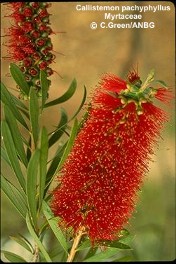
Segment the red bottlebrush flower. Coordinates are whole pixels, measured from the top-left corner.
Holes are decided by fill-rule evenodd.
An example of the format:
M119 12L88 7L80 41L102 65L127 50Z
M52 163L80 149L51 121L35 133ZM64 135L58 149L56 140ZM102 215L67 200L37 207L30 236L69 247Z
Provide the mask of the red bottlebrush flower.
M59 185L54 191L51 206L55 216L59 216L68 228L71 225L76 233L80 227L84 227L92 241L109 240L113 240L117 238L120 231L127 222L133 211L136 202L137 192L142 182L144 174L148 171L148 163L153 152L153 148L156 143L164 123L168 118L165 112L153 104L155 97L164 101L164 95L168 98L169 92L162 88L158 89L149 85L153 80L154 73L152 71L143 84L138 76L133 72L128 77L127 81L122 80L114 75L105 75L93 94L90 109L88 113L88 117L78 134L73 147L58 177Z
M29 85L34 86L36 91L38 91L38 95L40 95L40 87L35 85L35 81L33 79L34 76L39 79L39 75L40 69L46 71L46 73L50 72L50 76L53 72L49 66L53 62L54 54L50 60L46 59L46 53L42 51L50 51L51 55L53 49L52 45L51 40L48 36L53 33L53 32L49 25L49 14L47 8L51 5L46 2L9 2L8 5L12 12L9 17L13 19L13 25L9 29L8 36L10 36L9 43L8 45L9 49L10 58L24 67L21 67L25 76L28 81ZM30 74L33 78L28 78Z

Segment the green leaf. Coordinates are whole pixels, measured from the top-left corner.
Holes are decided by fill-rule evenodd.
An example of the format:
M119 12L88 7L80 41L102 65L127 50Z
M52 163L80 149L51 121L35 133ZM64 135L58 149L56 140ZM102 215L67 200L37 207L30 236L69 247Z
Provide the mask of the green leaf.
M46 72L41 70L40 73L40 81L41 85L42 97L42 110L43 108L45 103L48 95L49 86L49 82L47 78L47 74L45 73Z
M22 103L22 101L12 94L10 95L12 96L14 103L15 101L16 106L17 106L21 109L25 109L23 110L28 111L28 109L24 103Z
M31 135L30 137L27 144L26 156L28 160L29 161L31 157L32 153L32 149L31 142L32 144Z
M24 248L30 252L33 253L33 249L31 245L30 243L29 245L29 243L25 238L20 236L21 237L16 237L10 236L10 238L16 242Z
M66 92L60 97L54 100L47 103L47 105L46 103L44 107L46 108L47 107L53 106L64 102L68 100L72 97L75 92L77 85L77 83L75 79L74 79Z
M51 257L52 257L52 259L56 257L62 253L64 252L62 248L58 247L58 245L57 245L49 252Z
M87 259L95 255L98 249L97 247L92 248L92 246L88 251L85 257L84 258L84 259L88 258Z
M11 202L16 209L24 219L26 218L27 208L26 200L26 196L22 189L20 191L10 182L2 175L1 176L1 187L4 192Z
M51 182L54 177L58 167L59 163L64 152L65 148L67 144L66 142L63 146L59 146L57 151L56 152L56 153L51 163L47 173L46 182L45 193L45 195L49 187Z
M21 234L20 233L18 234L21 239L22 240L27 244L30 249L31 252L34 253L34 249L30 241L25 237Z
M84 92L82 100L80 105L78 109L71 119L70 118L69 122L75 118L82 108L85 102L87 95L87 91L85 85L84 87Z
M45 201L43 201L42 208L43 208L43 212L48 222L56 237L62 247L65 251L65 252L69 252L68 251L67 243L65 237L62 232L58 225L58 218L54 217L52 212L51 211L51 210Z
M5 86L1 83L1 99L2 101L6 106L7 104L9 108L17 120L28 130L28 127L23 117L20 112L19 112L14 100L14 96L11 95Z
M30 214L32 218L34 226L36 226L37 220L37 207L36 209L37 203L37 179L38 169L40 154L40 150L37 149L33 154L29 162L27 169L27 198L29 209Z
M26 185L24 177L22 173L20 165L18 159L15 147L11 133L8 125L6 121L2 121L2 135L5 148L12 167L19 182L24 191L25 191Z
M16 81L17 85L19 85L20 89L22 90L24 94L29 95L29 91L30 89L28 84L25 79L25 76L24 75L17 65L13 63L10 63L10 72L15 81Z
M157 80L154 82L158 83L163 87L168 89L168 85L163 81L161 80Z
M120 236L119 240L118 241L124 244L130 244L132 239L133 239L133 236L129 234L131 233L126 229L122 229L119 234Z
M135 263L135 260L133 256L123 256L125 257L118 258L113 260L112 262L133 262L134 261Z
M11 167L10 161L8 157L6 152L2 146L1 147L1 158L5 161L6 161L7 164Z
M68 120L67 115L64 109L62 107L61 109L61 116L60 121L57 127L57 130L53 132L49 140L49 147L50 147L59 140L59 138L63 135L65 126L66 126Z
M36 147L37 145L39 130L38 117L39 119L39 108L37 96L35 91L33 90L35 89L31 89L30 94L30 102L29 102L30 104L29 108L30 116L31 126L33 138L35 146Z
M121 230L118 235L119 235L120 238L118 239L120 240L125 238L130 235L130 232L126 229L125 228Z
M26 220L27 226L30 233L33 238L37 244L46 261L48 262L52 262L52 261L50 257L45 248L41 242L33 228L33 227L30 220L29 214L27 212Z
M46 178L47 168L48 150L48 137L46 128L43 128L41 134L40 152L40 171L39 188L39 208L41 207L44 194Z
M18 126L16 120L13 115L11 111L7 105L5 105L4 108L5 117L10 129L11 133L14 143L16 150L21 160L26 167L27 167L28 162L26 156L24 148L22 139L21 134L18 128Z
M127 245L123 243L118 241L113 241L111 242L107 241L109 242L104 242L103 245L108 247L122 249L131 249L130 246Z
M90 247L92 246L90 241L91 240L87 239L85 241L81 243L81 244L77 249L77 251L83 250L88 248L92 248Z
M2 250L2 252L7 260L8 260L13 263L14 262L19 263L24 262L28 262L20 256L14 253L4 250Z
M141 89L140 87L140 91L144 91L147 86L153 81L154 81L155 70L153 68L149 73L144 83L143 82Z
M116 248L110 248L106 249L106 250L96 254L96 255L93 256L84 260L83 262L97 262L104 261L113 256L117 254L118 252Z
M59 170L62 166L66 159L73 145L75 138L77 134L78 127L78 123L77 119L75 119L73 127L71 132L70 137L68 141L65 149L61 159L60 161L57 169Z
M21 111L29 120L29 116L28 109L22 102L22 101L12 94L11 95L12 97L14 102L16 105L19 111Z

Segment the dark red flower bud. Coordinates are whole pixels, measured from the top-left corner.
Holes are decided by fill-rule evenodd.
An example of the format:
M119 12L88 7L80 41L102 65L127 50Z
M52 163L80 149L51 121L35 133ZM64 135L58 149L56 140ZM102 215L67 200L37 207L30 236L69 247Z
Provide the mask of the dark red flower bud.
M21 24L21 28L23 29L25 33L28 33L33 30L34 26L32 23L32 22L27 21Z
M40 32L36 30L32 30L30 33L33 38L36 39L40 37Z
M36 14L36 15L33 16L33 19L36 24L38 24L42 22L41 17L40 16Z
M41 70L45 70L46 69L48 65L46 61L42 61L38 63L38 65Z
M29 2L29 5L33 8L35 9L39 8L39 2Z
M46 2L9 2L8 5L13 12L9 15L13 20L14 24L9 29L8 35L10 36L9 44L8 45L9 49L9 53L12 59L16 62L18 62L21 67L22 72L28 77L25 78L29 80L28 75L31 74L32 78L37 77L38 77L40 69L47 70L48 66L53 62L54 56L48 54L52 49L52 45L51 40L48 36L52 33L52 31L49 25L49 14L47 9L50 5ZM31 78L31 82L29 81L30 86L36 85L34 81L33 83ZM52 73L52 71L49 72Z
M28 74L25 74L25 78L27 82L30 82L32 80L32 76Z
M49 15L46 9L40 9L39 8L38 13L41 18L47 17Z
M32 57L36 62L42 58L42 54L39 52L34 52L32 55Z
M31 76L35 76L38 75L38 70L36 68L32 67L31 68L30 67L28 71Z
M32 9L29 7L27 7L23 9L23 13L25 17L32 17L33 13Z
M29 57L27 58L25 58L22 63L23 63L23 66L29 68L27 67L31 67L33 63L33 60Z
M46 39L42 38L38 38L35 42L38 47L41 47L45 45L46 41Z
M47 76L51 76L53 74L53 70L50 68L48 66L46 70Z

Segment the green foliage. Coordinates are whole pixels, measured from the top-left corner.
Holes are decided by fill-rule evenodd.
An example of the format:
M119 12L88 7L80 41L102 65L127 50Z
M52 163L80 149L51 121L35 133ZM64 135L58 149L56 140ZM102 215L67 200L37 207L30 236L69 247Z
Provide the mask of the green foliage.
M32 219L34 226L37 227L37 184L38 168L40 155L40 151L37 149L36 149L33 154L29 162L27 169L27 184L26 182L27 190L27 195L28 207L30 215L30 216Z
M8 106L11 111L18 122L20 122L28 131L28 127L19 109L18 108L19 104L16 104L16 100L15 102L14 97L8 90L4 85L4 84L1 83L1 100L3 104Z
M15 147L20 159L25 166L26 167L27 167L28 161L26 157L25 151L23 143L23 140L17 124L16 119L14 119L14 117L11 111L7 105L6 106L5 104L4 109L5 118L9 127L13 140Z
M40 157L39 164L40 168L39 185L39 208L41 207L44 196L45 186L46 182L47 168L48 150L48 136L47 131L45 127L43 127L41 132L40 149Z
M77 84L76 80L74 79L66 92L60 97L54 100L49 102L44 105L45 108L48 107L63 103L64 102L68 100L72 97L76 90Z
M19 183L25 192L26 190L24 175L23 174L20 166L18 157L14 142L9 128L8 124L5 120L3 121L2 122L2 133L3 141L6 151L8 158L10 162L11 166L14 171L16 177Z
M54 218L52 211L51 213L51 210L45 201L43 201L43 212L51 228L60 244L66 253L68 253L68 247L66 239L63 233L59 227L58 226L58 220L55 216Z
M24 75L17 65L13 63L10 63L10 72L14 80L15 80L17 84L20 88L24 94L25 95L29 96L27 95L29 95L29 90L30 92L29 86L26 80L25 81L25 77Z
M35 89L31 89L30 91L29 108L30 120L31 126L31 130L32 138L34 142L35 148L37 147L38 138L39 130L39 125L38 121L39 117L39 108L38 99L36 94L34 90Z
M7 177L1 176L1 188L22 218L26 221L26 225L33 242L21 235L9 237L31 255L30 261L53 262L58 261L65 262L71 249L74 239L71 234L71 229L69 235L58 226L58 217L54 216L48 204L51 194L51 185L56 174L60 171L72 148L76 137L87 117L87 112L81 122L79 123L76 117L82 108L85 102L87 93L85 86L83 89L83 95L79 106L70 119L61 104L69 100L74 95L77 85L75 78L71 83L67 91L60 97L47 103L49 86L50 84L44 71L40 71L41 98L38 97L34 88L28 85L21 70L13 62L10 66L10 72L21 92L27 100L25 104L8 91L4 84L1 84L1 98L3 109L3 119L1 124L2 132L2 158L14 174ZM119 250L130 249L123 240L110 243L105 241L103 245L107 250L101 252L98 245L93 248L87 236L77 248L76 261L82 260L82 252L85 256L83 261L87 262L107 260L114 255L118 259L117 255ZM48 133L47 128L40 126L40 119L44 110L48 110L52 106L57 106L60 112L60 120L52 132ZM13 252L3 250L4 257L11 262L29 262ZM56 242L52 245L47 244L47 236L49 230ZM56 151L52 158L50 158L50 149L54 146L56 147ZM72 120L73 122L72 128L69 127ZM65 133L68 137L63 137ZM25 127L25 135L23 132Z
M57 125L57 129L53 132L52 133L49 139L49 147L50 147L56 143L61 137L62 136L67 125L68 119L66 112L62 107L61 110L61 116L59 124Z
M42 90L42 110L44 106L48 96L49 85L49 81L48 81L46 73L43 71L41 71L40 74L41 92Z
M1 176L1 187L4 192L7 196L11 202L20 214L25 220L26 217L27 209L27 205L25 193L21 190L18 189L9 181L2 175Z
M6 258L8 260L13 263L14 262L19 263L23 262L21 263L26 262L27 262L25 259L18 255L14 253L8 251L2 250L2 252Z

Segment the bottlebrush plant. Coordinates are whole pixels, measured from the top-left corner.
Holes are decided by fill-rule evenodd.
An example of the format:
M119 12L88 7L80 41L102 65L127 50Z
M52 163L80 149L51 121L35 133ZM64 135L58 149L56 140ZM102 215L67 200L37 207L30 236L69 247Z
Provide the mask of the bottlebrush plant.
M7 44L9 53L11 78L15 81L20 94L16 98L5 85L1 82L1 97L3 113L3 119L1 125L2 133L1 156L11 171L10 177L4 172L1 177L1 188L7 196L25 222L30 235L26 234L20 234L12 239L28 251L29 259L3 249L4 257L11 262L62 262L83 261L88 262L108 260L109 262L123 260L119 254L119 250L131 249L126 241L129 237L129 231L124 228L134 209L138 190L148 169L148 163L158 141L162 127L168 119L167 114L156 105L158 100L166 104L170 102L172 96L170 91L162 81L156 81L154 86L154 74L152 70L143 83L136 71L129 73L125 81L115 75L105 74L91 96L91 101L87 105L87 111L80 122L75 118L85 103L86 97L86 88L84 87L82 100L75 114L69 118L65 110L60 106L60 119L54 130L49 133L45 127L39 124L44 111L51 111L51 106L58 106L72 97L78 84L74 78L67 91L61 96L49 102L49 88L51 84L49 77L53 72L50 66L54 59L53 45L49 35L53 33L50 25L48 9L50 5L46 2L11 2L6 5L11 11L9 16L13 22L7 33L9 40ZM57 144L56 153L51 157L49 150ZM53 191L52 183L54 179L57 186ZM47 236L52 238L53 244L48 243ZM67 140L63 141L63 134L68 136ZM70 121L74 121L71 129Z

